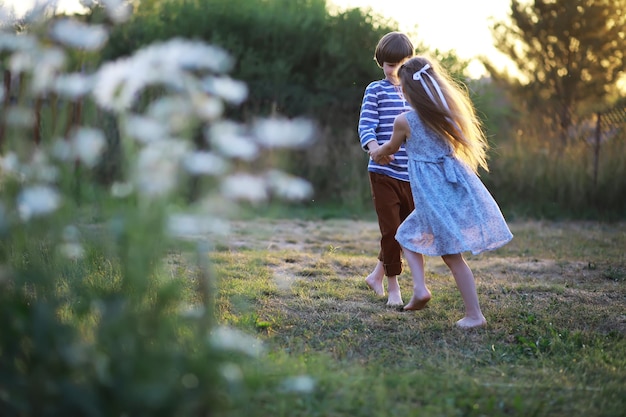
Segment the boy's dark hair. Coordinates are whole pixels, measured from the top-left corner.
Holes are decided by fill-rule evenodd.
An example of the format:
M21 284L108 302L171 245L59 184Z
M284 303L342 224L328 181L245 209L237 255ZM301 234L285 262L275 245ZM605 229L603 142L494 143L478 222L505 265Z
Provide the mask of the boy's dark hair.
M397 63L413 56L415 52L415 48L409 38L404 34L400 32L389 32L380 39L376 47L374 58L379 67L382 67L384 62L393 63Z

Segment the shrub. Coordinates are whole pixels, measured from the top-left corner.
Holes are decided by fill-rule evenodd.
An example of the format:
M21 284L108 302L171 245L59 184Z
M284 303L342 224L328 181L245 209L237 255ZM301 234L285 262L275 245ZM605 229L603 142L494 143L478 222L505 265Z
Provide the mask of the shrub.
M251 388L274 383L271 378L259 383L256 361L263 349L256 338L215 324L213 306L214 282L207 252L227 231L228 221L242 203L259 204L272 198L299 200L311 193L307 182L271 167L264 155L282 147L305 146L313 139L313 127L307 120L259 119L248 125L225 119L224 110L247 99L247 85L228 76L234 61L224 49L198 41L176 38L148 45L119 60L104 62L99 66L76 65L75 57L92 57L105 43L112 24L128 17L124 2L103 1L101 22L96 25L64 17L51 17L45 7L35 10L19 26L5 27L0 36L3 69L21 83L18 90L10 82L4 92L0 185L0 322L0 414L4 416L107 416L111 415L158 416L216 415L239 407L238 400ZM109 182L96 181L108 145L118 143L119 175ZM193 271L184 270L181 258L197 259ZM72 111L82 110L82 117L74 119Z

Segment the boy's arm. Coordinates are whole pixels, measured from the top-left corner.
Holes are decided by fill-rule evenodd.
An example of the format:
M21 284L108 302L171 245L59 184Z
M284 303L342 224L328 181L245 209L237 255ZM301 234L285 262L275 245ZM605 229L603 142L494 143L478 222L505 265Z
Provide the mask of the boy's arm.
M358 130L361 146L364 151L369 151L373 147L377 147L378 145L376 133L376 130L379 124L379 119L377 95L371 85L366 88L363 99L360 112Z

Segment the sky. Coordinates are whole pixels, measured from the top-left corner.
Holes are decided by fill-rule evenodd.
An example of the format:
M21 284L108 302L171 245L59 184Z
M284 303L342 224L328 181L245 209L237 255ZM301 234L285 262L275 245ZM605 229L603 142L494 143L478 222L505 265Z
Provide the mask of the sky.
M363 8L370 8L374 12L397 21L399 26L398 30L418 35L411 38L417 43L422 43L433 49L437 48L443 51L454 50L460 58L469 60L477 56L485 55L499 69L507 66L506 59L493 45L493 39L490 31L491 19L502 21L506 20L510 9L510 0L344 0L327 0L328 4L334 4L340 9L356 7ZM475 77L484 73L484 68L476 59L469 64L470 75Z
M417 35L416 43L422 43L433 49L437 48L444 51L455 50L460 58L469 60L480 55L486 56L497 67L502 68L506 66L506 58L495 49L489 28L491 24L489 19L505 20L510 9L510 0L333 0L326 0L329 7L335 6L340 10L353 7L370 8L373 12L392 19L398 22L398 30ZM0 3L14 7L18 12L22 12L32 6L35 0L0 0ZM67 12L80 10L79 0L57 0L60 7ZM484 73L484 69L477 60L472 60L469 67L470 76L477 77Z

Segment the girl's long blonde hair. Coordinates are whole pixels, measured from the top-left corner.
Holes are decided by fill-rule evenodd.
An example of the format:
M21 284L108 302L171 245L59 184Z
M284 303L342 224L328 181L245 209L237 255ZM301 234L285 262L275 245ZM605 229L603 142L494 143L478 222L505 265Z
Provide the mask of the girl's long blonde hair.
M476 172L480 166L488 172L488 167L486 153L489 146L473 105L466 88L454 81L442 67L422 56L417 56L406 61L400 68L398 73L405 96L413 108L427 125L449 142L458 158L464 161ZM437 86L445 99L444 104L437 90ZM413 76L421 70L417 80ZM430 68L424 70L425 65L429 64ZM430 90L430 94L426 91L425 86ZM435 86L433 80L438 84Z

